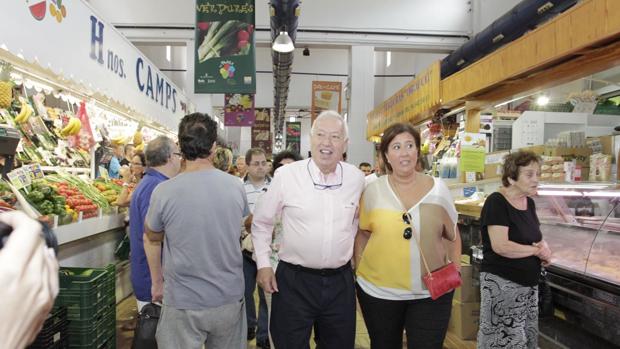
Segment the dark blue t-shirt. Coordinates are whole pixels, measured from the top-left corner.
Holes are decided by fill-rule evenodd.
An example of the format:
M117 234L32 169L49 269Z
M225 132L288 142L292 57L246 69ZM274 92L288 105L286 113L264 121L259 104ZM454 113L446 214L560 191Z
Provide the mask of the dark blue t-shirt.
M151 301L151 279L148 264L143 245L144 224L146 215L148 211L151 197L154 189L162 182L169 178L157 170L151 169L147 169L143 178L133 192L130 205L130 244L131 278L132 284L136 298L140 301L147 302Z

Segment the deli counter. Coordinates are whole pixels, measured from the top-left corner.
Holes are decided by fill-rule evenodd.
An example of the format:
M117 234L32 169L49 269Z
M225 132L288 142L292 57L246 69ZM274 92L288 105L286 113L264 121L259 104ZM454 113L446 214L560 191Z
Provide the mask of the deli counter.
M547 279L552 290L555 309L555 317L539 321L541 332L549 337L561 338L563 346L571 348L584 347L611 348L620 348L620 185L613 183L583 183L549 183L540 185L538 195L534 199L542 233L552 252L552 264L547 267ZM479 218L483 200L471 200L465 205L456 200L464 253L472 253L472 260L476 260L477 251L481 251L477 246L481 244ZM497 182L478 186L477 191L487 194L497 190ZM568 340L573 334L579 341Z
M620 347L620 276L620 185L608 183L580 183L578 184L540 184L538 196L534 198L543 236L553 253L552 263L548 268L548 282L553 291L556 316Z

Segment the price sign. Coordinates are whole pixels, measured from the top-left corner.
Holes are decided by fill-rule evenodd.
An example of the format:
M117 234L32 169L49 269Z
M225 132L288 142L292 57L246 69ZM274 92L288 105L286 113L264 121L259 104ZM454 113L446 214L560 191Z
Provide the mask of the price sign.
M44 174L41 168L40 164L31 164L29 167L30 174L32 179L40 179L44 178Z
M10 181L17 189L21 189L25 187L30 185L32 181L31 178L29 171L25 170L22 166L22 168L19 168L12 171L7 175Z

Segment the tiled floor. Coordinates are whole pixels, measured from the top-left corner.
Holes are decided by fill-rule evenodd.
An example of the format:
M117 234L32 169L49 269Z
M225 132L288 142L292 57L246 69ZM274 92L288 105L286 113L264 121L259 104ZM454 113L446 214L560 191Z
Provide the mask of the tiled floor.
M133 330L126 329L128 325L135 321L135 317L137 313L135 298L133 296L127 298L117 305L117 349L124 349L131 348L131 343L133 336ZM365 327L362 316L358 308L356 338L355 349L370 349L370 343L367 330ZM471 349L475 348L475 342L471 341L462 341L449 333L444 343L444 349ZM249 342L248 349L256 349L255 340ZM315 348L313 341L311 341L311 348ZM406 348L405 343L402 348Z

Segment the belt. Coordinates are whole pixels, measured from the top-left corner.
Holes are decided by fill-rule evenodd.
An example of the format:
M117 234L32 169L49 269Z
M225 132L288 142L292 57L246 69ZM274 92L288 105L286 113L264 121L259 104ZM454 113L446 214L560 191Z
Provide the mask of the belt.
M334 275L342 272L351 269L350 263L347 263L337 268L329 269L331 268L321 269L317 269L309 268L299 265L292 264L282 260L280 260L279 263L298 271L309 273L317 275L326 276Z

